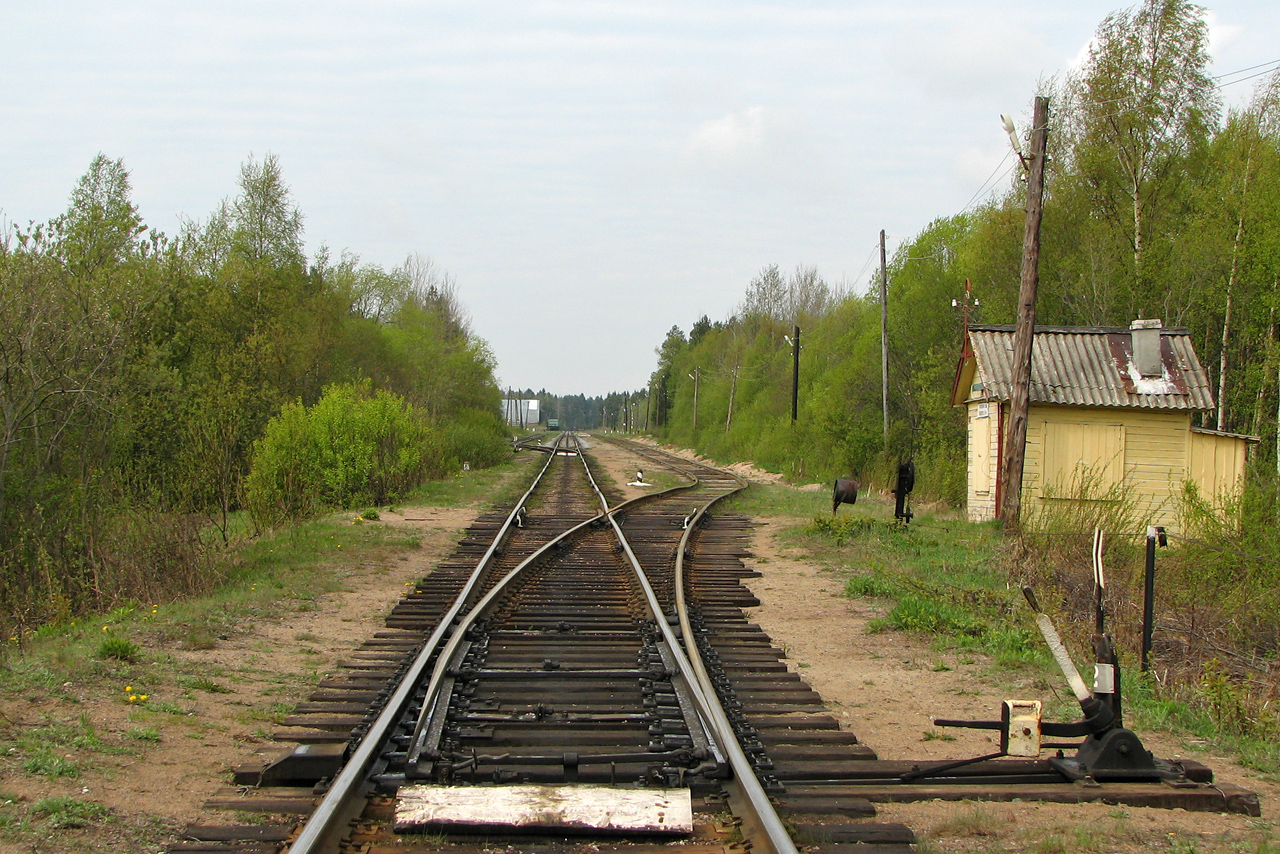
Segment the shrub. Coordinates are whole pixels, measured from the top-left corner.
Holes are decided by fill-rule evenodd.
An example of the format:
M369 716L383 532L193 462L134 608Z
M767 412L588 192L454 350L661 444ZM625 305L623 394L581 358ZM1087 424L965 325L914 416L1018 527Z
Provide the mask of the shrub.
M496 413L471 409L465 409L443 427L444 439L443 448L448 464L444 471L455 470L465 461L475 468L489 467L505 460L510 456L510 446L504 426Z
M347 507L388 503L429 475L443 473L439 436L426 423L422 415L399 396L383 390L372 394L368 384L329 386L320 400L309 410L298 403L288 404L267 426L262 438L255 443L252 467L245 486L246 503L256 525L269 526L285 520L306 518L325 506Z

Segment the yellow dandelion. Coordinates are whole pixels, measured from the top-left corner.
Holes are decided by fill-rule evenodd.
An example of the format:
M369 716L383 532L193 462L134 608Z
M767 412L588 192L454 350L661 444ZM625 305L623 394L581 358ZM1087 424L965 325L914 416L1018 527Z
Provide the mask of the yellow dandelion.
M149 695L145 694L143 694L139 696L139 700L143 702L147 700Z
M131 686L125 686L124 691L127 693L131 693L133 689L132 688Z
M138 696L136 695L131 695L129 698L129 702L137 702L138 700Z
M109 631L110 627L109 625L105 625L102 627L102 631L105 632Z

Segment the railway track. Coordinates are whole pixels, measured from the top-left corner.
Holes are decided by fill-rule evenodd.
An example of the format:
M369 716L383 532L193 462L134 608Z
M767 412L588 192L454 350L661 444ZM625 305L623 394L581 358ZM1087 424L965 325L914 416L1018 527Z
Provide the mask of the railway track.
M384 630L370 639L292 715L276 738L297 745L272 763L236 768L236 786L210 801L209 807L278 817L268 822L192 825L175 851L276 852L467 852L489 844L538 851L609 850L642 854L675 838L691 854L748 846L755 852L894 854L911 850L916 837L906 826L877 821L874 801L1013 797L1083 801L1253 812L1250 793L1211 786L1211 772L1188 762L1178 782L1076 785L1039 758L987 760L954 767L880 759L825 711L821 698L784 666L782 651L741 610L758 603L741 581L752 574L742 563L751 524L748 518L706 511L745 484L731 474L630 442L625 450L674 475L680 485L643 498L611 505L598 485L577 438L564 433L539 449L548 456L535 484L507 513L479 516L451 556L395 606Z

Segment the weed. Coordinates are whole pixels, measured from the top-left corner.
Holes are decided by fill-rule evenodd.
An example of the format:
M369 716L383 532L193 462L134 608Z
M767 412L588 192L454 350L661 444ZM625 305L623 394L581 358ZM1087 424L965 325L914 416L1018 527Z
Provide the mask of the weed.
M921 740L926 742L933 741L953 742L957 740L955 736L944 731L935 729L933 730L924 731Z
M190 626L186 633L182 645L188 650L208 650L215 649L218 644L218 638L206 626Z
M31 774L53 778L65 777L74 779L80 775L80 769L70 760L49 750L42 750L28 757L22 764L23 770Z
M935 830L935 835L953 837L1000 837L1009 826L998 817L977 804L972 804L959 811L949 819L939 824Z
M892 578L882 572L871 572L873 573L856 575L846 581L845 592L847 596L855 598L884 598L889 599L896 598L902 594L904 588L902 582Z
M126 736L132 740L145 742L156 743L160 742L161 738L159 731L153 727L132 727L126 731Z
M116 660L131 663L137 662L141 655L141 649L134 643L128 639L112 635L103 639L97 648L97 658L104 660Z
M91 801L82 801L67 797L50 797L39 800L31 807L31 814L35 817L44 820L49 827L57 829L86 827L108 820L111 816L111 810L103 804Z
M910 594L900 598L897 604L890 612L886 619L893 628L935 634L947 634L980 637L985 633L987 627L968 610L944 601L923 598Z
M233 692L229 689L210 678L203 676L198 677L179 679L179 683L185 688L189 690L199 690L207 693L220 694L228 694Z
M188 717L194 715L194 710L185 709L171 701L149 701L146 706L149 711L176 716Z

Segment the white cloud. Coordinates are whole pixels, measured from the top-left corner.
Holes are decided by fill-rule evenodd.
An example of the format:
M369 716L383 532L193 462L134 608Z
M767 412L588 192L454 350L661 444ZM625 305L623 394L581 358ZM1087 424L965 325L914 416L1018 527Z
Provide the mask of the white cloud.
M736 170L759 160L768 153L778 128L770 113L763 106L755 106L715 119L704 121L687 137L680 150L681 162L687 165Z
M1209 51L1211 55L1219 55L1245 32L1245 27L1240 25L1232 25L1222 23L1217 13L1212 10L1206 10L1205 19L1209 32Z

